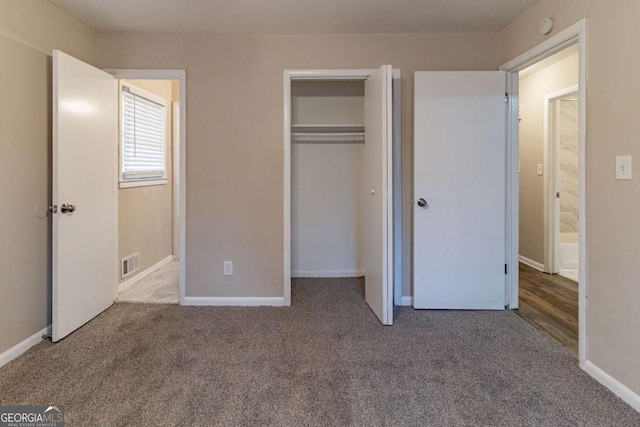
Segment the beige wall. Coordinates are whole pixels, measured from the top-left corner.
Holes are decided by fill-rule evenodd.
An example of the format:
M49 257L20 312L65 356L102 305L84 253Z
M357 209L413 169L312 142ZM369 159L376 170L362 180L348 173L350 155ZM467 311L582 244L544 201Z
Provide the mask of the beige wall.
M481 34L237 36L193 34L105 34L100 37L100 64L107 67L182 68L187 69L188 107L187 294L195 296L281 296L282 286L282 68L371 68L387 62L403 70L403 126L404 206L411 198L412 152L412 71L417 70L489 70L547 39L537 31L543 17L554 17L557 31L585 17L589 17L587 63L587 241L589 301L588 358L634 391L640 394L640 317L638 313L640 265L640 243L637 217L639 181L614 181L614 156L620 154L639 155L636 138L640 135L639 107L633 94L640 90L636 72L640 64L638 52L640 1L618 0L615 5L599 0L541 0L498 34ZM96 63L97 33L43 0L1 0L0 5L0 51L4 66L0 68L0 90L11 103L5 102L0 113L2 192L4 202L13 208L0 211L4 244L0 258L0 324L8 326L0 336L0 353L49 324L49 221L35 218L32 207L49 197L50 110L50 51L54 46L90 63ZM222 278L222 259L235 260L235 277ZM405 238L410 234L410 213L405 214ZM409 265L405 264L405 285L409 283Z
M522 118L520 122L520 255L544 265L544 243L543 176L537 174L537 165L544 163L543 151L544 147L544 96L549 94L578 84L578 56L576 54L529 74L520 79L520 103Z
M172 165L171 161L172 143L171 103L173 98L173 82L158 80L127 80L132 84L163 98L167 101L166 117L167 152L167 170L168 182L162 185L127 188L121 188L118 192L118 202L119 254L120 258L139 252L140 256L140 271L147 269L172 254ZM128 280L131 276L124 279L119 274L120 282Z
M51 175L51 48L56 47L95 65L97 58L97 33L47 2L38 0L24 1L1 0L0 5L0 91L3 95L3 101L0 105L0 190L4 206L0 211L0 235L3 243L0 250L0 354L46 327L51 322L50 241L50 220L36 217L34 207L42 217L50 201Z
M637 212L640 208L640 179L625 181L615 181L615 156L622 154L638 158L640 151L638 140L640 133L640 105L635 94L640 93L640 81L637 77L637 71L640 67L640 56L637 43L640 38L640 2L636 0L620 0L612 3L599 0L542 0L501 31L501 62L506 62L547 38L539 35L538 27L542 19L549 16L554 18L556 29L553 34L585 17L588 18L586 62L587 66L586 197L588 316L588 359L636 393L640 393L640 314L638 307L640 300L640 237L640 223Z
M186 293L190 296L233 296L278 297L283 295L283 85L283 69L338 68L373 68L387 63L403 70L403 125L404 203L408 206L412 189L412 83L414 70L488 70L498 68L498 34L290 35L133 34L115 33L100 35L100 66L119 68L186 68L187 78L187 206ZM222 260L234 260L234 277L223 277ZM404 268L405 295L410 295L408 261ZM405 209L405 233L410 233L411 209ZM411 240L406 238L405 248L410 257Z

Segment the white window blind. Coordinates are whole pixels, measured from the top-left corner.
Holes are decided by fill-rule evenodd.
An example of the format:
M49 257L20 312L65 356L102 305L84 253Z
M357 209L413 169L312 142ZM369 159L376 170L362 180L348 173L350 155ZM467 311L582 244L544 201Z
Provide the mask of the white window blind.
M121 177L123 181L164 178L166 177L165 166L166 126L166 106L159 101L149 99L153 96L144 97L137 88L123 84L121 92Z

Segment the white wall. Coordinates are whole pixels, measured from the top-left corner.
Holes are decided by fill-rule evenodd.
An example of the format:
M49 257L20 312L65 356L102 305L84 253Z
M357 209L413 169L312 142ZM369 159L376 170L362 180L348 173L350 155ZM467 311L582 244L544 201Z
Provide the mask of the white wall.
M364 143L294 143L292 149L292 276L297 277L331 277L360 276L363 272L363 193L363 179Z

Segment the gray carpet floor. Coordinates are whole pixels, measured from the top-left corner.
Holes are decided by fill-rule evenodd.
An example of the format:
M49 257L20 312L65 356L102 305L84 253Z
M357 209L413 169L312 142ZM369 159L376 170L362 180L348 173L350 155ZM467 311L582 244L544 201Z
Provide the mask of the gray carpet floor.
M409 425L432 426L640 426L640 415L578 368L576 361L565 349L509 311L497 312L417 311L410 308L397 309L394 327L382 327L362 298L362 279L299 279L294 281L291 308L183 307L172 305L118 303L58 344L44 341L0 370L0 405L14 404L65 405L67 425L150 426L268 425L289 426L349 426Z

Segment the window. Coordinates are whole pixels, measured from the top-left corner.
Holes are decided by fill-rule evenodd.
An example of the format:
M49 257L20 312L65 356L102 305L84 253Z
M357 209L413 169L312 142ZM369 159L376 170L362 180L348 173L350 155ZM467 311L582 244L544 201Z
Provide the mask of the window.
M120 187L126 187L163 184L167 184L166 163L166 103L164 99L124 81L121 85L120 96Z

